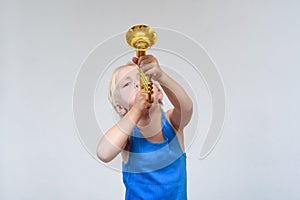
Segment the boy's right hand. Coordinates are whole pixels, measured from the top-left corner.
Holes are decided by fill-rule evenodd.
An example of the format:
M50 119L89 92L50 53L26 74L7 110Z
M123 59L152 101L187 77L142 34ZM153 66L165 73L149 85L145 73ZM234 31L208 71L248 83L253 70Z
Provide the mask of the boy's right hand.
M136 111L139 116L140 116L144 113L148 111L148 110L151 106L152 104L147 101L148 97L148 94L143 90L139 90L136 95L132 108L133 109Z

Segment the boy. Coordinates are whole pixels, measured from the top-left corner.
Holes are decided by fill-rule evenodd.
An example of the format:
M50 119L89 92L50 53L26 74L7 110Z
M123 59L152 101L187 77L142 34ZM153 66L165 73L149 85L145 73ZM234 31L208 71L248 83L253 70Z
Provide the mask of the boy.
M155 199L182 200L187 199L186 162L186 156L184 148L184 138L183 129L189 122L191 118L193 110L193 105L191 100L182 87L161 69L157 60L153 55L146 55L139 58L135 57L131 60L135 63L122 66L115 70L111 78L109 98L115 110L121 117L120 121L106 132L104 136L100 140L97 151L97 156L104 162L109 162L121 153L123 161L122 163L123 179L126 189L125 199ZM161 90L158 85L154 84L152 97L153 103L147 101L148 97L147 93L139 87L140 82L137 67L141 67L145 74L151 77L153 81L158 82L174 107L166 112L162 112L161 105L163 95Z

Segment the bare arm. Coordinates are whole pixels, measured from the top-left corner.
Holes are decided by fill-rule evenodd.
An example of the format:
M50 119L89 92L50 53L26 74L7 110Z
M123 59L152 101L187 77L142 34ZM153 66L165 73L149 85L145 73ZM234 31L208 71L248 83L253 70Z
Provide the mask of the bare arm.
M161 69L157 60L154 56L150 55L146 55L139 58L134 57L132 60L141 67L146 74L151 76L153 80L155 80L159 82L174 107L174 109L169 110L169 117L171 122L175 129L182 130L189 122L191 118L193 110L193 104L191 100L183 88L174 80L165 73Z
M141 117L141 116L145 109L152 105L147 102L147 95L143 90L137 93L134 104L132 107L122 119L118 123L108 130L105 134L101 139L98 145L97 151L97 155L100 160L104 162L108 162L114 159L125 147L129 139L130 134L137 123Z
M107 131L98 144L97 153L98 158L104 162L108 162L115 158L121 151L125 146L127 143L130 134L138 120L138 119L134 113L134 109L131 109L120 121Z
M168 98L174 107L170 112L170 119L172 124L177 130L182 129L188 124L191 118L193 110L193 105L192 101L183 88L174 80L165 73L162 70L162 73L158 80L164 91L168 97Z

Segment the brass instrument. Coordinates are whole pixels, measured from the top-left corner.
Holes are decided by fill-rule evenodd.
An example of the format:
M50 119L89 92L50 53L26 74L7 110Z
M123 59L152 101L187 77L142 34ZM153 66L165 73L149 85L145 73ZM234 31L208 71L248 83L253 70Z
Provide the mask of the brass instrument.
M146 55L146 50L150 49L152 45L156 42L156 33L152 28L147 25L143 24L138 24L131 27L130 27L126 34L126 40L129 46L130 46L136 50L136 56L139 57ZM145 75L141 68L139 67L138 69L140 77L140 88L145 90L148 95L148 97L147 101L151 103L154 101L151 97L153 87L153 83L151 81L151 77Z

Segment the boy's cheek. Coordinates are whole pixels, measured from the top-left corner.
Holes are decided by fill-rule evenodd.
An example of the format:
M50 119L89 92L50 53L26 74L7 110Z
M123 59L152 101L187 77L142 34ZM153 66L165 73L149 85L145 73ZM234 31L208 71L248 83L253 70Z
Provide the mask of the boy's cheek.
M135 92L131 94L129 98L128 105L129 105L129 109L133 106L136 96L137 92Z

